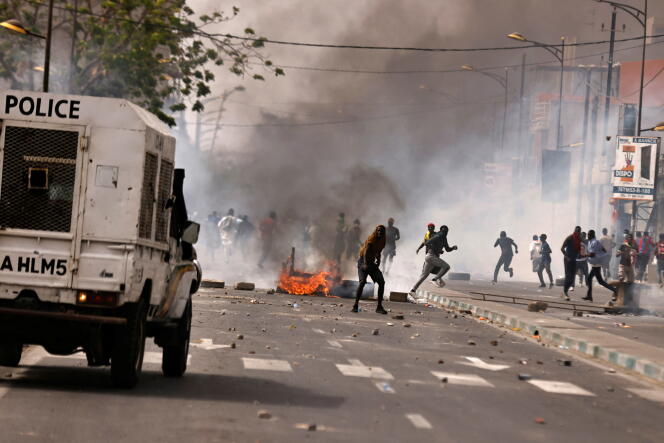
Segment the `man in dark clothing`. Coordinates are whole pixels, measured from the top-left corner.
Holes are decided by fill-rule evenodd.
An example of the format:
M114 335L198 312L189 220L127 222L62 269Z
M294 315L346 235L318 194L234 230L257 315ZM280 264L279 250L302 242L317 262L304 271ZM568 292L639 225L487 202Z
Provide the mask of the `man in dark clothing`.
M564 288L564 293L563 298L570 300L568 293L569 288L573 286L576 273L576 261L581 251L581 245L582 241L581 236L581 227L576 226L573 233L566 238L561 248L564 258L565 279Z
M388 273L394 258L396 254L396 241L400 240L400 233L399 229L394 226L394 219L389 217L388 221L388 225L386 229L386 244L385 248L383 252L383 269L386 274Z
M384 225L378 225L373 233L367 239L361 247L357 264L358 270L359 283L356 294L356 300L351 312L359 312L359 302L368 277L371 277L374 283L378 285L378 302L376 312L382 314L387 314L387 311L382 306L385 282L383 275L380 269L381 254L385 246L386 240L386 229Z
M518 254L518 247L514 241L506 235L506 231L501 231L499 237L494 244L494 248L500 245L501 251L501 255L495 268L494 273L493 283L497 283L497 279L499 271L502 265L505 272L509 272L511 278L513 275L513 268L510 267L513 257L512 246L514 246L514 253Z
M355 219L352 227L348 231L347 235L346 248L346 253L348 260L355 256L362 244L361 241L361 228L359 219Z
M339 213L336 227L335 229L336 231L334 247L334 260L339 264L341 264L342 256L345 249L346 243L346 236L348 228L345 221L345 213Z
M583 299L591 302L593 301L592 292L592 282L593 278L596 278L599 284L613 292L612 302L616 302L616 288L606 283L602 276L602 264L605 260L605 256L609 254L597 238L594 230L589 230L587 235L588 239L587 251L588 257L588 261L591 266L591 270L586 280L588 289L587 294Z
M414 297L417 289L431 273L435 268L439 269L432 281L442 288L445 284L442 278L450 269L449 264L439 257L444 251L449 252L459 249L457 246L450 247L448 243L447 236L449 229L446 225L440 226L440 231L434 235L425 243L426 251L425 261L423 266L422 273L420 277L411 290L409 296Z
M236 237L236 241L239 249L245 259L246 259L247 255L247 249L248 243L255 229L253 225L249 220L249 216L245 215L240 216L240 221L237 228Z
M648 232L644 232L642 236L637 239L636 273L636 279L639 281L643 281L647 268L648 264L650 261L655 244Z
M551 269L551 257L552 251L547 241L547 234L541 234L539 238L541 243L540 248L540 260L537 272L540 282L540 287L542 288L546 287L543 277L543 271L546 270L550 282L549 286L550 290L554 285L553 280Z

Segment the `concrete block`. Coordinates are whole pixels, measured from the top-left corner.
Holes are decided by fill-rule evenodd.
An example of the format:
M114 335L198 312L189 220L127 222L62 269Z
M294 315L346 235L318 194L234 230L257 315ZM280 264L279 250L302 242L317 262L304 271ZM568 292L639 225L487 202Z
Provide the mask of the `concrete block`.
M206 288L217 288L221 289L225 288L225 283L224 281L212 280L206 280L204 279L201 284L201 287Z
M470 277L470 273L462 273L452 272L448 274L448 279L451 280L456 280L469 281L471 276Z
M255 289L255 285L254 283L244 282L243 282L236 283L235 288L237 290L253 291Z
M408 293L391 291L390 294L389 301L394 302L408 302L407 297Z

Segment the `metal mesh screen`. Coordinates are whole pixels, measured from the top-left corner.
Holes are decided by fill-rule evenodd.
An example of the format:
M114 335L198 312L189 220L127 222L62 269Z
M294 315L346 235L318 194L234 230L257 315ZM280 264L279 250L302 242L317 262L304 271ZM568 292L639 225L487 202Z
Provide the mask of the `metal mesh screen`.
M167 240L168 224L168 212L165 208L166 203L171 194L173 170L173 164L166 160L162 160L161 163L159 183L158 207L156 228L155 241L163 242Z
M156 155L147 153L145 160L143 185L142 189L140 213L139 224L139 237L149 239L151 239L152 229L152 224L154 209L155 191L157 175L158 159Z
M71 228L72 209L76 170L76 164L79 136L78 132L46 129L6 126L2 170L2 180L0 190L0 226L7 228L64 232L69 232Z

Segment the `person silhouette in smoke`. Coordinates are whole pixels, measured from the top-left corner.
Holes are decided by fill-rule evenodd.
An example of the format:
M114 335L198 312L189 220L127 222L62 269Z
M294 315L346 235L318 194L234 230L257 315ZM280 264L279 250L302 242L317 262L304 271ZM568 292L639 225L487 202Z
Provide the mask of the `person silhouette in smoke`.
M383 270L387 275L392 264L394 258L396 254L396 243L400 238L400 232L398 228L394 226L394 219L389 217L388 221L388 225L386 229L386 244L385 248L383 252Z
M513 268L510 267L513 257L512 246L514 246L514 253L518 254L518 247L514 241L506 235L506 231L501 231L499 237L494 244L494 248L500 246L501 250L501 254L494 271L494 277L492 281L493 283L497 283L497 279L500 268L503 266L504 271L510 273L510 278L513 277Z
M270 212L267 218L263 219L259 225L259 229L261 248L261 256L258 265L258 267L262 269L264 264L270 257L273 245L275 240L277 227L277 216L275 211L270 211Z
M348 228L345 221L345 213L339 213L335 230L336 231L334 247L334 259L340 266L345 247Z
M385 282L383 275L380 269L381 254L386 245L386 229L384 225L378 225L375 230L367 239L361 247L357 264L358 270L359 284L356 293L356 300L351 312L359 312L359 302L368 277L371 277L374 283L378 285L378 299L376 312L380 314L388 314L382 305L384 292Z

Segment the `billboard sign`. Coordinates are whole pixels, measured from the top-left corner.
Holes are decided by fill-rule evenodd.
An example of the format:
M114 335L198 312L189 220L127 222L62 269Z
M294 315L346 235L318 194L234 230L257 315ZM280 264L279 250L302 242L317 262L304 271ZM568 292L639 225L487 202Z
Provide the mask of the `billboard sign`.
M612 177L613 199L650 201L654 200L655 192L655 182L657 162L660 141L660 137L635 137L619 136L615 154L615 160Z

